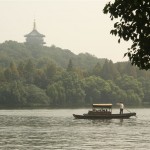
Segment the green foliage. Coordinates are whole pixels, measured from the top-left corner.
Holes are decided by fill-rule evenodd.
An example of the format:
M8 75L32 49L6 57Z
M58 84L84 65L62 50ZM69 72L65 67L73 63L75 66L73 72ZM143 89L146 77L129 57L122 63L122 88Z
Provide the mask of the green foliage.
M87 53L85 54L81 54L77 55L73 54L70 50L64 49L62 49L53 45L54 46L48 47L43 47L36 45L29 45L21 43L18 43L14 41L7 41L4 43L0 44L0 66L4 67L8 67L12 61L17 64L21 62L25 62L29 60L29 59L32 60L32 63L37 63L37 66L41 68L42 67L44 67L44 65L50 62L52 62L55 64L64 68L67 68L69 60L71 59L73 61L74 65L74 67L80 66L83 69L91 70L96 63L104 63L105 59L99 59Z
M29 60L28 60L24 67L24 76L28 84L29 83L33 83L34 78L33 80L35 72L35 66L31 59Z
M11 62L15 62L14 63L26 60L27 59L32 58L31 52L27 50L26 46L24 44L18 43L14 41L7 41L1 44L0 45L0 66L1 66L5 67L10 65Z
M97 63L93 69L93 74L96 76L100 76L101 74L101 68L102 70L101 65L100 63Z
M109 92L107 98L107 100L113 103L114 104L118 103L120 101L124 102L125 104L129 104L127 103L126 103L127 97L127 93L116 84L110 80L106 82L110 83L109 84L111 90Z
M83 89L82 88L82 84L80 80L77 75L77 74L70 72L67 72L63 73L59 81L49 85L47 89L47 94L53 102L53 105L56 106L72 106L83 105L84 99L85 94Z
M110 103L117 104L115 103L121 100L124 101L127 99L127 95L125 91L123 90L113 82L109 80L107 81L106 81L99 77L91 76L84 80L85 85L85 89L86 97L85 99L87 104L98 103Z
M1 106L9 106L13 107L11 106L16 107L22 105L24 105L26 102L26 98L24 96L26 92L25 91L24 87L21 82L20 82L12 81L14 82L5 83L1 84L0 87L0 102Z
M118 41L120 44L120 40L123 39L126 41L131 40L133 43L131 47L127 53L126 52L125 56L127 55L128 56L130 60L132 65L136 65L137 66L141 69L146 69L146 70L150 69L150 20L149 22L150 14L150 1L148 0L115 0L113 3L109 2L104 8L103 12L106 14L109 13L110 15L111 20L117 19L119 21L115 23L114 24L114 28L110 33L116 36L116 35L120 36Z
M70 59L68 64L67 71L73 71L73 64L71 59Z
M17 107L34 106L48 106L50 105L50 101L44 90L41 89L33 85L28 85L21 83L23 82L17 81L13 81L15 82L5 83L1 84L0 87L0 102L1 106Z
M30 84L32 85L27 85L25 86L26 92L27 93L26 96L26 100L27 104L25 105L30 106L49 106L51 103L51 101L50 101L48 96L46 95L45 91L39 88L34 85Z
M80 53L78 56L73 59L72 59L74 63L74 66L79 66L83 69L85 69L86 67L86 69L91 71L91 69L96 65L94 64L101 63L99 64L103 65L106 59L99 59L92 55L88 53L82 54L84 53Z
M66 102L66 96L65 89L63 85L63 82L61 81L59 81L53 84L48 86L47 90L47 94L50 98L52 102L53 107L54 106L64 106Z
M57 70L57 66L52 62L50 64L49 62L46 66L45 71L46 75L49 79L53 78L56 74Z
M150 105L150 80L149 79L141 78L139 80L142 84L142 86L144 94L143 103L149 103Z
M104 64L102 69L101 70L101 76L106 80L113 80L119 76L119 73L115 66L115 64L114 66L112 61L110 61L106 60Z
M143 90L141 82L139 82L136 78L135 80L132 76L128 76L124 75L126 76L121 77L116 80L117 85L123 90L127 93L127 100L126 100L128 104L133 104L131 105L135 104L133 105L137 104L141 104L142 100L144 96Z
M15 62L11 62L9 68L6 69L4 73L6 79L10 81L17 80L19 77L19 73L15 64L13 63Z
M104 102L107 99L103 99L103 95L104 93L102 92L110 91L110 87L108 85L104 80L99 77L93 76L89 76L91 77L88 77L83 80L84 82L84 87L86 96L85 99L87 104L98 103Z
M78 104L83 104L85 95L84 91L82 87L82 84L77 74L72 72L68 72L67 74L67 72L63 74L61 80L63 81L63 85L65 89L66 96L66 100L67 104L68 105L72 106L77 104L80 105Z
M37 69L35 72L34 79L34 85L36 85L36 86L41 88L44 89L47 87L48 83L48 79L45 72L41 69Z
M68 50L63 50L54 46L50 47L41 47L21 44L16 42L8 41L0 45L0 106L3 107L62 107L75 107L88 106L94 103L111 103L116 104L119 100L123 101L127 105L140 105L145 102L149 102L150 92L150 71L139 70L137 67L132 66L127 62L114 63L108 60L101 60L89 54L80 54L76 56ZM25 54L20 59L13 55L13 51L15 55L21 56L19 55L23 53ZM1 58L1 53L3 57L5 53L5 58Z

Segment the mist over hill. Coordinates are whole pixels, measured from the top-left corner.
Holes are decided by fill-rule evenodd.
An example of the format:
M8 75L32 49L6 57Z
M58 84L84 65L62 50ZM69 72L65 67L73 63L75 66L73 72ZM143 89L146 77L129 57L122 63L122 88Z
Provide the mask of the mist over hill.
M82 68L89 69L93 68L97 63L105 64L104 63L106 59L101 59L94 56L88 53L76 55L69 50L67 49L62 49L53 45L51 47L31 45L22 43L19 43L15 41L7 41L1 44L0 45L0 65L3 66L8 66L12 60L13 61L16 63L20 63L19 62L28 60L29 59L33 59L34 61L39 60L45 59L46 60L50 60L57 64L58 65L64 68L66 68L70 59L71 59L76 67L80 67Z

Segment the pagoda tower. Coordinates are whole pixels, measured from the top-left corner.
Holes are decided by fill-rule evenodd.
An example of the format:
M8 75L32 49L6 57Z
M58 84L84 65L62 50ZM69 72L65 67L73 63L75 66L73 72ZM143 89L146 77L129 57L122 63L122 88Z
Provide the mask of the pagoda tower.
M26 43L28 44L35 45L39 45L43 46L44 43L45 45L44 39L43 41L43 37L45 37L45 35L39 33L36 28L36 24L35 19L33 25L33 30L28 34L23 37L26 37Z

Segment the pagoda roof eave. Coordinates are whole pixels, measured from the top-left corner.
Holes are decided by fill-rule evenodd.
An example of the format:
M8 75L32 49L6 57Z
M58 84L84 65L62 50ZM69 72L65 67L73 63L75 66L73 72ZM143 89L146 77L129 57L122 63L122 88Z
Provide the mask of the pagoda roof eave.
M23 37L32 37L36 36L41 37L45 37L45 35L41 34L36 30L35 29L33 30L28 34L27 34Z

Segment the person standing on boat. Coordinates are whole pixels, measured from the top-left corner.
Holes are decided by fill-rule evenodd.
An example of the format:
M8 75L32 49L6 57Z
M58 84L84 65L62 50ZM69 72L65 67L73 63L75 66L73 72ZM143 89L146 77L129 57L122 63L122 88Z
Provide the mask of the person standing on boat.
M120 108L120 114L123 114L124 105L121 101L119 104Z

